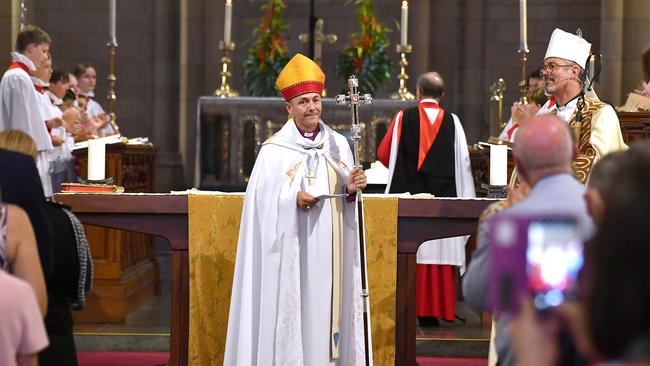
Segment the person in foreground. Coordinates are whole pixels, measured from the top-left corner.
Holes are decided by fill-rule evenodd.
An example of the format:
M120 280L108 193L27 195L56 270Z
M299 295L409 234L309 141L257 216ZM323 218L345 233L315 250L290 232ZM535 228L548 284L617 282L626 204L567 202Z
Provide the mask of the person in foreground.
M280 74L275 84L285 99L287 112L292 116L280 130L262 145L248 184L242 214L229 316L224 365L365 365L358 245L355 209L356 192L366 187L366 178L362 170L354 167L352 153L345 138L328 127L320 118L322 110L321 99L325 76L318 65L303 55L296 54ZM340 194L339 197L318 199L321 194Z
M570 131L566 123L558 117L550 115L532 117L526 124L520 127L513 151L516 167L520 174L530 187L530 192L518 202L506 209L501 213L520 214L546 214L569 215L576 218L580 237L586 240L593 234L594 228L583 197L585 190L583 185L573 176L571 163L576 152L576 148L571 139ZM491 269L489 255L491 244L488 239L489 218L479 226L477 249L473 256L463 281L463 293L467 304L476 309L487 310L488 289L488 280ZM500 365L516 365L509 337L509 320L504 316L496 319L496 347ZM502 214L497 212L493 217Z
M618 154L611 164L615 164L615 186L602 191L603 209L598 231L593 240L585 245L585 264L579 279L580 296L577 301L566 302L553 310L554 317L539 318L528 298L523 299L522 311L512 322L511 337L519 365L557 365L556 353L559 346L554 331L557 327L554 323L563 322L568 325L578 349L585 358L594 363L634 365L650 365L650 273L647 269L647 264L650 260L650 228L647 224L647 218L650 211L650 192L647 188L650 183L650 143L643 141L632 145L628 151ZM612 166L604 169L612 171Z

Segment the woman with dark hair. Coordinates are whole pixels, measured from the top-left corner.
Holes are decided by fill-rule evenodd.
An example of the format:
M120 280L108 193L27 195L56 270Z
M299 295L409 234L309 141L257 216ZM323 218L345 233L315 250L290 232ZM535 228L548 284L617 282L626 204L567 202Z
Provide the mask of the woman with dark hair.
M650 271L647 266L650 261L650 226L647 219L650 213L650 144L645 141L632 146L620 161L616 178L616 189L610 189L604 197L605 209L602 224L590 248L591 254L585 259L592 262L591 270L585 284L585 311L587 323L596 353L604 359L622 359L627 362L650 361Z
M595 164L591 171L587 184L585 194L585 199L588 211L594 221L597 225L602 223L605 207L604 198L609 190L616 187L616 178L622 161L625 157L624 152L614 152L605 156Z
M650 226L647 219L650 213L650 141L646 140L635 143L626 151L601 162L605 163L598 171L616 175L603 180L605 186L599 186L599 176L592 177L595 189L601 190L603 205L602 216L597 234L585 247L585 267L580 278L580 299L576 302L568 302L553 310L557 316L538 318L530 299L524 300L521 312L512 323L511 340L516 351L518 363L528 365L546 365L555 364L560 344L556 339L557 331L562 322L569 327L578 350L586 359L594 361L620 361L626 364L650 364L650 269Z

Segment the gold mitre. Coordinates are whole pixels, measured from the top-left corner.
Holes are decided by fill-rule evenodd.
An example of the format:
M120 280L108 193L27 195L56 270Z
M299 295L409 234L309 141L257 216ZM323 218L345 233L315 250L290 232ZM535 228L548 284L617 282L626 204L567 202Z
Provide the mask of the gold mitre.
M320 67L314 61L299 53L291 59L280 73L276 81L276 86L286 101L288 101L300 95L308 93L317 93L322 95L324 87L325 75Z

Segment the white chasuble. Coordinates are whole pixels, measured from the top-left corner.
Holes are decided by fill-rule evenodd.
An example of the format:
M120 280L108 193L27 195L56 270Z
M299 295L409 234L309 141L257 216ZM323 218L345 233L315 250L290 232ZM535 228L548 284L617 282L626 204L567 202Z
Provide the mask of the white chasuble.
M264 143L257 158L247 189L242 214L230 308L224 365L364 365L364 345L358 245L354 202L346 202L344 198L322 199L307 212L296 205L296 196L299 191L308 191L314 195L330 193L341 193L353 165L351 151L345 138L322 123L317 137L312 141L301 136L293 121L289 120L279 132ZM332 358L333 247L334 223L340 222L341 250L341 302L339 319L338 358ZM341 215L330 200L340 200ZM338 179L338 187L332 192L333 173Z

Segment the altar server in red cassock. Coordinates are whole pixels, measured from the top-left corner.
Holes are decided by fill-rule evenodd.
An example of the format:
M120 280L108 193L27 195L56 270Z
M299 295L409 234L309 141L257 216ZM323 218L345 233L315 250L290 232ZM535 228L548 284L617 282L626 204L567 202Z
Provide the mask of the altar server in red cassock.
M12 52L12 62L0 81L0 131L15 129L23 131L31 136L36 143L38 151L36 163L46 196L50 196L52 192L49 173L49 161L46 153L53 148L44 117L39 106L39 97L30 76L44 60L49 57L49 49L51 42L50 36L40 28L33 26L28 26L19 32L16 43L16 52Z
M389 168L389 179L385 193L429 193L437 197L456 197L471 198L475 197L475 190L471 172L469 154L464 131L459 119L455 114L445 111L438 102L444 94L444 81L437 72L428 72L418 78L416 91L418 102L417 106L403 110L397 113L379 146L377 154L380 161ZM441 318L448 321L453 321L455 317L455 267L460 266L463 273L465 264L465 254L464 247L468 236L427 241L420 246L417 255L417 317L422 318Z

